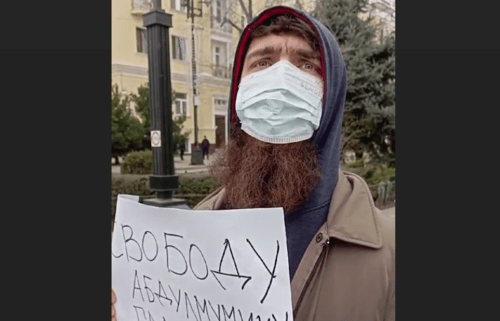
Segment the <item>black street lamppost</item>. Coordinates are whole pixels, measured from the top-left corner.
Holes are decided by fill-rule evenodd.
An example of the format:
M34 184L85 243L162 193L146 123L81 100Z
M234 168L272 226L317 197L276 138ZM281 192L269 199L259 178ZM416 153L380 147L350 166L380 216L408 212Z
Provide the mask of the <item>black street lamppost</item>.
M198 139L198 130L197 111L199 103L199 94L197 91L196 56L195 51L195 32L194 17L202 17L202 4L204 3L208 6L210 2L203 1L199 1L200 8L194 8L194 0L186 0L184 4L187 8L187 19L191 18L192 54L192 73L193 95L194 117L194 131L195 139L194 148L191 153L191 165L202 165L204 164L202 151L199 146ZM195 14L195 10L198 12Z
M151 142L153 157L153 173L149 180L151 189L156 190L156 198L142 199L144 204L162 207L173 207L188 208L185 200L172 198L173 191L178 188L178 178L175 174L173 157L174 145L172 132L171 79L169 45L169 29L172 25L172 16L161 9L161 0L154 0L154 8L143 16L143 21L147 31L149 85L151 129Z

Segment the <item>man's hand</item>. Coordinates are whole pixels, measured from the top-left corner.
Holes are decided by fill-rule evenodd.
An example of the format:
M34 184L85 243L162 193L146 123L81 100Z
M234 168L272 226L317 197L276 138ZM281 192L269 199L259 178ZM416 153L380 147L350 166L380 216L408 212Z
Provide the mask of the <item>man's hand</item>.
M116 303L116 296L112 288L112 319L110 320L115 321L117 321L116 316L116 312L114 307L114 303Z

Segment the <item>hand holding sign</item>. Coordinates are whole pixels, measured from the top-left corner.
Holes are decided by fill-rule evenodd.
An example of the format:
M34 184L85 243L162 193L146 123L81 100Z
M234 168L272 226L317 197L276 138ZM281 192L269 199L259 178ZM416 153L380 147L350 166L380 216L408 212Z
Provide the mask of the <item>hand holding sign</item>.
M112 319L110 320L115 321L116 321L116 311L114 305L115 302L116 304L116 296L113 290L112 288L112 290Z
M115 227L112 244L113 286L120 298L114 306L120 321L134 320L197 320L292 320L290 284L283 212L281 208L214 211L196 211L146 206L121 194L118 199Z

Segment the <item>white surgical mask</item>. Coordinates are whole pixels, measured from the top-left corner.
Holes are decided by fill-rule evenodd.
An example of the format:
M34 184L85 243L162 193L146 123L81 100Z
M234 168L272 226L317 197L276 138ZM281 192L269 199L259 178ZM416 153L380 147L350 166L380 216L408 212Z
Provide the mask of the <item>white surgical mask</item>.
M301 70L286 60L282 60L263 70L252 73L242 78L238 89L236 101L236 112L241 122L241 129L251 136L262 141L275 144L282 144L302 141L310 138L319 126L322 113L323 84L319 78Z

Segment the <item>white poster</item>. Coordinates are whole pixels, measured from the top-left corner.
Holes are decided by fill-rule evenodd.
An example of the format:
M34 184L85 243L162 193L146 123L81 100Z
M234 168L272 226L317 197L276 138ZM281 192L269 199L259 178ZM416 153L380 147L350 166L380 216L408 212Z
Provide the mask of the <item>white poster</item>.
M118 321L170 321L174 320L219 321L289 321L293 320L292 311L289 272L283 209L279 208L210 211L198 211L148 206L138 202L138 197L127 195L119 195L117 205L112 244L112 286L117 296L116 313Z

